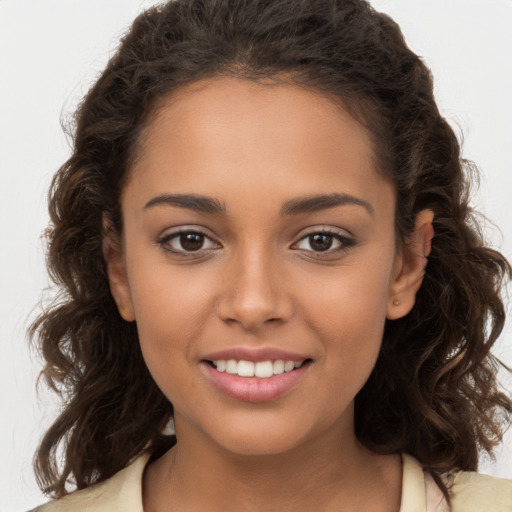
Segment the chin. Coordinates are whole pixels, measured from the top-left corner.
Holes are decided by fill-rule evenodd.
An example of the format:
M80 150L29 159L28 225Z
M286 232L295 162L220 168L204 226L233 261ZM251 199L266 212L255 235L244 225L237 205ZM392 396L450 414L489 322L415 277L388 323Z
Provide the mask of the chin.
M226 451L241 456L270 456L284 454L300 447L310 441L311 432L304 423L296 418L277 418L273 415L259 415L255 417L249 414L246 418L240 417L231 419L222 425L218 425L219 429L213 428L209 429L208 435L215 444Z
M296 439L293 437L284 438L283 436L269 434L266 432L261 432L257 435L252 435L251 433L239 432L235 435L231 435L224 444L221 440L217 440L217 443L222 443L222 448L231 453L236 455L249 457L276 456L284 454L294 450L302 444L300 439Z

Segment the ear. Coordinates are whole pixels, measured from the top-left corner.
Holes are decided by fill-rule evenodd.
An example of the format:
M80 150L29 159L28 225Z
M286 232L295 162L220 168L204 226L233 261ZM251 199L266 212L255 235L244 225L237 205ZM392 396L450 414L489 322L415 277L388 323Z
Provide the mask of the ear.
M414 230L396 256L387 308L387 318L393 320L403 317L411 311L415 303L416 294L422 284L428 257L431 251L431 242L434 235L433 224L434 214L431 210L422 210L416 217Z
M117 233L116 233L110 220L106 214L103 215L103 254L106 265L110 288L113 297L117 305L118 311L123 319L130 322L135 320L135 316L127 274L125 261L121 242Z

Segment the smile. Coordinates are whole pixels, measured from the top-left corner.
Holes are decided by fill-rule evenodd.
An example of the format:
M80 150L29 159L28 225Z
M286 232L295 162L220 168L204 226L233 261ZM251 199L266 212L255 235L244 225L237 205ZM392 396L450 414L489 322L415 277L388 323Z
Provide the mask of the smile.
M246 377L269 378L275 375L280 375L286 372L290 372L301 367L305 361L277 360L270 360L255 362L243 360L228 359L230 360L217 360L211 362L214 368L220 372L225 372L232 375L237 375L241 377Z
M215 358L203 360L200 366L204 374L215 387L224 394L233 399L245 402L263 402L276 399L292 391L308 374L313 362L308 358L294 361L288 358L280 359L269 359L254 361L250 361L246 359L236 359L232 358L226 359Z

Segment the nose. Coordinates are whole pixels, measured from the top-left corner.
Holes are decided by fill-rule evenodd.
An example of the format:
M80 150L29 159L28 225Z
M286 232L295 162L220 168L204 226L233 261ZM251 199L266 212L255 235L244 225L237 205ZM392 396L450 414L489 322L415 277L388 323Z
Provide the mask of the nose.
M246 331L256 331L266 325L273 323L282 323L290 319L293 310L291 296L287 293L286 278L281 265L276 261L276 257L269 250L249 248L232 257L232 261L226 267L225 275L222 275L223 285L223 292L219 298L217 308L218 315L224 322L241 325Z

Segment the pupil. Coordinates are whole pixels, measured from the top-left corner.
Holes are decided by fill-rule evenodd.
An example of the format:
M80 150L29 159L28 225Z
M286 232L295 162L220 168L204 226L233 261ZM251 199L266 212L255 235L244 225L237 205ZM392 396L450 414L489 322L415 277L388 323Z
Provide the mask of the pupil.
M180 236L180 243L184 249L190 251L194 251L198 250L202 247L204 240L204 236L200 234L196 233L187 233Z
M332 243L332 236L327 234L316 234L309 237L311 246L314 250L319 251L326 251L331 247Z

